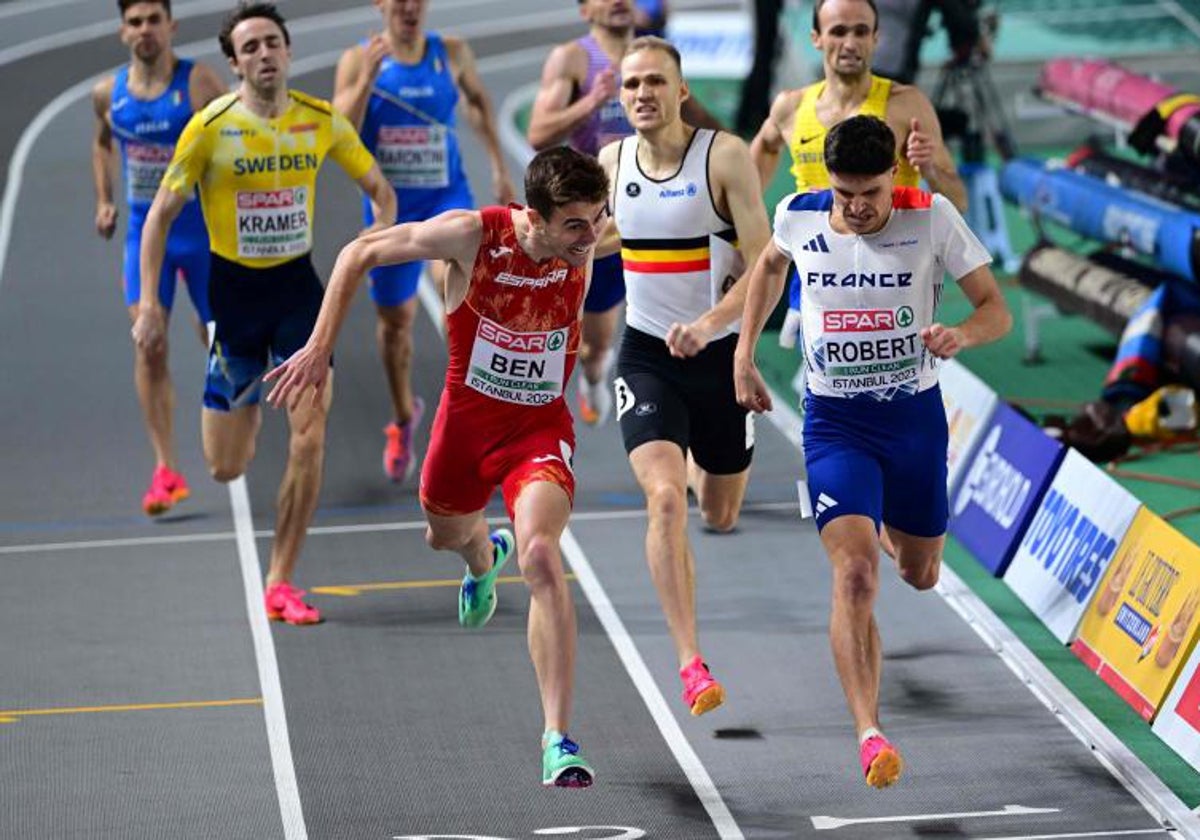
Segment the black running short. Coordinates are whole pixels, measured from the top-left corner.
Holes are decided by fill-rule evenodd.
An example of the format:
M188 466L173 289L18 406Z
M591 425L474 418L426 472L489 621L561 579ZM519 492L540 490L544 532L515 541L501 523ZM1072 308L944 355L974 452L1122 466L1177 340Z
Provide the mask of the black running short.
M676 443L685 453L690 450L697 465L712 475L728 475L740 473L750 466L754 445L753 416L737 403L733 379L733 356L738 336L732 335L712 342L694 358L680 359L671 356L663 340L626 326L620 350L614 387L618 417L627 453L648 442L664 439Z

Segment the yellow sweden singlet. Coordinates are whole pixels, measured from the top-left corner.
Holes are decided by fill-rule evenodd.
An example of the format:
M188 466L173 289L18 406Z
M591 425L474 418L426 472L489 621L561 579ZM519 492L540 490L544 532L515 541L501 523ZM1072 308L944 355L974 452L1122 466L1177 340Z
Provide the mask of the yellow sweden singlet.
M325 101L291 90L289 106L283 116L270 120L258 116L245 107L234 92L218 98L193 117L182 133L162 183L179 195L188 195L198 185L212 253L250 268L266 268L286 262L311 251L315 182L327 154L355 181L367 173L375 162L350 123Z
M804 88L801 101L797 109L789 148L792 158L791 172L795 179L797 192L802 192L830 187L824 161L824 142L829 129L819 121L816 112L816 101L825 88L825 81ZM885 118L892 81L872 74L872 83L867 97L858 110L858 114ZM919 186L920 174L902 155L898 155L899 168L895 181L896 186Z

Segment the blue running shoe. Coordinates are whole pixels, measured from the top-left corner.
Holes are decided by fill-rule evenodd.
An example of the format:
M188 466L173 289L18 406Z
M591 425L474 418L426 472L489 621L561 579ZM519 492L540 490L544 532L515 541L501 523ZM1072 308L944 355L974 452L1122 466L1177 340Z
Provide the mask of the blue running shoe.
M458 605L459 624L471 628L481 628L490 620L496 608L495 582L502 568L514 552L516 540L510 530L498 529L492 533L490 538L493 545L494 560L492 568L480 578L473 577L469 570L464 577L460 589Z

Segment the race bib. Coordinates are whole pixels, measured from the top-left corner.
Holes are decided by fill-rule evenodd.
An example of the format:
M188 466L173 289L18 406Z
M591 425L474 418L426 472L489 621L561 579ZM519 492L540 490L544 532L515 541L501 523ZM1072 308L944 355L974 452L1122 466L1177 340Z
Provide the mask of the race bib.
M438 188L449 186L449 174L446 127L438 125L422 126L384 126L380 128L377 139L376 158L384 175L395 188Z
M619 99L615 98L604 103L599 112L599 118L597 134L597 148L602 148L612 142L618 141L634 133Z
M465 384L483 394L506 402L529 406L544 405L561 396L564 389L564 377L568 328L545 332L518 333L510 331L489 320L481 318L474 341Z
M853 395L871 392L885 395L894 391L911 389L919 381L920 343L917 333L911 333L901 338L848 340L827 338L819 343L814 354L824 362L823 377L834 393Z
M130 204L149 203L153 201L163 177L173 156L174 146L145 143L131 143L125 145L127 197Z
M267 191L241 191L237 193L237 226L238 256L250 258L268 258L300 256L311 249L311 229L307 203L308 187L294 187Z

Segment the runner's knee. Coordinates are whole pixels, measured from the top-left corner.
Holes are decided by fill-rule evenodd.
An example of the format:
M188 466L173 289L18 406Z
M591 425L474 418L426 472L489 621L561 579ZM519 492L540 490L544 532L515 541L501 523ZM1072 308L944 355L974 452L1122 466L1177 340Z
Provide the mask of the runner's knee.
M856 559L843 559L835 570L833 586L835 597L855 607L870 606L874 601L878 591L878 576L876 564L867 557Z
M736 527L740 512L738 506L731 504L725 504L719 506L704 502L701 506L701 513L706 529L720 533L729 533Z
M377 310L378 314L378 328L382 334L389 336L407 335L412 328L413 316L408 308L401 306L394 307L381 307Z
M139 347L135 345L135 350L139 362L146 371L155 377L164 377L168 375L168 354L166 342L162 341L152 348Z
M667 521L682 521L686 516L687 511L686 492L682 489L669 484L660 484L647 489L647 513L653 519L659 519Z
M227 456L208 456L207 463L210 474L214 480L220 483L228 483L235 480L243 475L249 462L253 457L254 451L252 447L243 459Z
M938 583L940 572L940 560L936 558L923 562L905 565L906 558L901 554L899 561L899 569L902 579L916 590L923 591L933 588Z
M427 545L432 549L439 550L457 551L467 545L472 535L470 530L460 532L455 530L437 530L432 526L428 526L425 537Z
M324 424L321 420L314 419L310 425L305 431L292 434L289 443L289 457L295 464L306 465L318 462L323 458L325 445Z
M563 576L561 560L556 543L553 539L542 533L531 536L518 554L518 558L523 578L529 587L533 589L555 585Z

